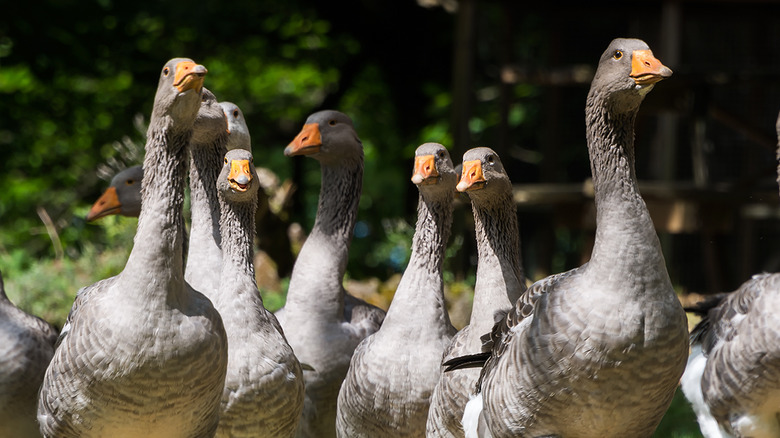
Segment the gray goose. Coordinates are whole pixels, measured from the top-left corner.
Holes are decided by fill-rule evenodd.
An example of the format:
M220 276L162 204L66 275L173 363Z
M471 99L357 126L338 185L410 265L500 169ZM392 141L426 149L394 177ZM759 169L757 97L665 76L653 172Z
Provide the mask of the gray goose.
M635 39L614 39L602 55L587 98L586 113L587 140L593 177L597 218L596 238L590 261L580 267L541 280L533 284L495 327L486 345L488 352L475 397L467 406L463 422L469 436L481 428L485 436L504 437L564 436L569 437L650 437L668 408L685 366L688 349L686 317L672 287L651 218L638 189L634 168L633 125L641 102L656 82L671 75L671 70L661 64L643 41Z
M202 101L193 126L193 132L190 142L190 171L189 180L191 203L191 223L185 273L185 279L192 287L201 292L213 301L219 286L219 274L222 263L222 255L219 223L220 219L220 205L217 193L216 185L226 151L229 135L227 119L213 93L204 88L202 94Z
M302 130L284 151L286 156L307 155L319 161L322 173L319 203L315 223L299 254L292 272L285 307L277 315L289 342L301 362L311 366L313 370L304 372L306 395L298 436L320 438L335 437L335 422L338 391L347 372L353 352L362 339L378 330L384 317L383 311L347 294L342 285L352 233L355 224L362 187L363 165L363 151L362 144L349 117L337 111L327 110L312 114L307 120Z
M129 217L138 217L141 209L141 197L140 188L143 177L143 169L141 165L136 165L123 170L115 175L112 179L110 185L92 206L86 217L86 221L93 221L106 216L117 214Z
M148 130L142 187L142 205L134 246L122 273L82 289L76 297L53 358L46 372L39 397L38 418L44 437L212 437L217 428L219 407L227 367L227 340L221 318L208 299L184 281L182 214L187 148L201 101L201 90L206 68L184 57L169 60L162 69Z
M525 278L521 265L519 229L511 182L498 155L489 148L474 148L464 153L462 175L456 189L468 194L471 201L474 217L478 254L478 262L473 306L469 324L457 333L445 352L444 359L448 360L481 350L481 336L489 331L495 322L495 312L511 307L525 289ZM463 412L479 376L479 371L474 369L463 369L442 374L434 392L427 422L427 436L440 437L464 437L464 432L460 423Z
M230 132L227 148L229 150L240 148L251 151L251 137L242 111L235 103L224 101L219 104L223 111L227 119Z
M57 330L47 322L24 311L13 304L8 298L5 292L2 275L0 273L0 437L41 437L36 417L37 395L46 369L54 353L54 345L57 339Z
M356 349L338 397L337 434L341 437L424 437L431 394L441 374L441 361L444 351L455 332L446 309L442 271L442 267L452 219L453 202L457 177L448 152L441 144L427 143L417 148L415 155L415 167L412 180L419 188L418 216L409 263L401 279L381 328L361 342Z
M707 438L744 437L763 438L780 436L780 325L776 310L780 307L780 273L769 274L765 273L753 276L732 293L718 296L693 309L704 317L691 333L691 352L686 370L682 378L682 390L694 408L702 434ZM778 152L780 157L780 115L777 120ZM778 180L780 183L780 166L778 166Z
M256 285L253 258L254 220L259 184L250 152L240 149L228 151L217 184L221 213L220 223L223 257L218 292L213 300L215 307L223 317L228 338L228 369L222 399L217 437L294 437L303 407L304 385L301 367L273 314L266 310Z

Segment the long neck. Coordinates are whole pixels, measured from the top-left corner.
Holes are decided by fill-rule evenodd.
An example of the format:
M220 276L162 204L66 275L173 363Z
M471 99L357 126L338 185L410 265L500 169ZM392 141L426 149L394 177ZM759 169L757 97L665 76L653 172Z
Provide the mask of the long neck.
M190 182L191 202L191 226L185 279L195 288L213 299L213 291L217 291L220 265L222 254L219 222L220 218L220 205L217 193L216 185L226 151L228 135L225 131L218 138L206 144L192 144L190 148L191 152Z
M183 204L186 167L186 148L191 136L191 131L175 131L164 126L149 130L144 163L144 177L142 181L142 208L139 218L133 248L121 276L123 281L131 282L140 287L140 293L145 295L146 301L158 303L164 300L172 305L183 302L185 295L183 281L183 214L182 210ZM159 300L150 300L156 296Z
M587 137L595 194L597 229L591 260L587 268L600 278L603 285L613 281L617 288L625 279L619 274L636 266L654 266L653 272L668 278L658 239L648 211L639 191L634 168L634 123L637 109L623 113L610 112L607 103L600 101L598 95L591 93L586 111ZM648 245L653 249L648 252Z
M256 312L257 307L262 305L262 301L257 291L253 258L253 242L255 234L254 218L256 206L256 202L234 203L228 207L222 199L221 210L222 263L221 267L219 292L213 300L218 311L223 312L230 306L231 310L228 314L234 314L238 310L244 309L250 312Z
M472 197L472 207L474 215L478 255L478 263L473 306L470 322L474 334L481 335L493 325L495 312L513 305L525 289L525 279L521 264L519 229L515 205L510 192L506 191L487 201ZM474 331L476 327L484 330Z
M421 193L418 204L418 214L416 228L413 239L410 259L387 313L383 326L387 327L399 320L402 324L410 320L419 320L426 323L444 319L447 327L450 323L444 300L442 270L446 247L451 231L454 191L446 191L428 199Z
M285 308L288 316L300 309L306 313L311 308L313 299L317 299L318 315L329 317L341 318L343 313L344 299L342 292L342 282L346 269L349 248L357 214L362 187L363 163L361 159L351 164L331 165L322 164L322 183L317 214L314 226L299 254L292 275Z

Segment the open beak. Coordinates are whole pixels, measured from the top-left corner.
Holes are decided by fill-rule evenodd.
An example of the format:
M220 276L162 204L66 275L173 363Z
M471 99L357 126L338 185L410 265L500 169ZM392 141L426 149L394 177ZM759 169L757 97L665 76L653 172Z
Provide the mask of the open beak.
M463 170L460 180L455 189L460 192L463 192L482 189L485 185L486 181L484 177L480 160L471 160L463 163Z
M636 85L651 85L671 76L673 72L671 69L663 65L658 59L654 57L651 50L635 50L632 55L632 70L629 76L634 79Z
M252 178L249 160L232 160L228 177L229 185L235 190L241 192L247 191Z
M318 123L312 123L310 124L305 124L300 132L289 145L285 148L284 152L285 156L307 155L311 155L319 152L322 145L321 136Z
M122 206L118 198L117 192L115 187L109 187L92 206L86 217L86 221L93 221L103 217L120 213Z
M175 68L174 83L173 85L181 92L193 89L199 93L201 91L207 69L202 65L196 64L191 61L184 61L177 63Z
M418 185L423 184L421 185L436 184L439 180L440 176L435 165L435 155L426 155L424 156L419 156L415 157L414 171L411 180L414 184Z

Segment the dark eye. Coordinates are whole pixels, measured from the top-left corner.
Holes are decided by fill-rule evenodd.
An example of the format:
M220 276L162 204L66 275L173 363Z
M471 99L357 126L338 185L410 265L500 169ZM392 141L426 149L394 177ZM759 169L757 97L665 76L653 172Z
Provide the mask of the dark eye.
M446 155L444 151L439 151L438 155L440 159L444 159Z
M224 164L228 164L228 160L225 156L224 160Z
M253 164L253 157L250 157L249 161Z
M165 66L163 70L163 74L164 76L168 76L170 72L170 71L169 67Z
M233 116L234 118L238 118L239 114L238 110L237 109L233 111Z
M128 185L132 185L136 182L132 179L130 179L126 181L126 184Z
M487 162L492 165L493 163L494 165L494 156L490 155L487 158Z
M623 56L623 52L619 50L616 50L613 55L613 58L617 60L621 59Z
M334 120L330 120L329 123L330 126L334 126L336 125L336 121Z

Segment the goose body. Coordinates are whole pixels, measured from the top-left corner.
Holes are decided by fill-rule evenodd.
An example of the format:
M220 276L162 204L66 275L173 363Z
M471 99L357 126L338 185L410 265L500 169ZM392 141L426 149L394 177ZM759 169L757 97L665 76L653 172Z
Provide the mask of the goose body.
M469 324L457 333L445 351L444 360L448 360L480 350L482 343L481 336L490 330L494 323L496 313L510 307L525 289L525 278L521 265L519 230L511 183L497 154L489 148L474 148L464 153L462 177L456 188L469 194L474 216L478 255L478 262L473 306ZM461 423L462 415L479 377L479 369L460 369L442 374L434 392L427 422L427 436L440 437L464 437L464 432Z
M220 278L220 287L214 299L214 305L223 317L228 338L228 366L220 413L220 422L216 437L294 437L303 407L304 386L301 368L274 315L265 309L255 282L253 261L254 216L259 185L250 152L240 149L228 151L217 185L221 208L220 226L222 235L223 261Z
M25 438L40 437L39 427L36 418L37 395L46 369L54 353L54 347L57 337L57 330L45 321L27 313L13 304L5 294L2 276L0 274L0 436Z
M304 409L297 436L322 438L335 437L336 403L339 389L348 369L353 352L362 339L377 331L384 317L383 311L347 294L342 284L346 268L348 251L355 222L362 188L363 160L362 144L348 116L336 111L323 111L311 114L302 130L285 150L286 156L307 155L321 162L322 184L317 214L314 226L299 254L292 273L285 307L277 315L289 342L301 363L311 366L313 370L304 372L306 392Z
M720 438L741 437L764 438L780 436L780 319L776 311L780 306L780 273L764 274L754 276L730 294L718 297L698 311L704 317L691 333L691 352L682 381L683 392L694 408L704 438ZM780 153L780 114L777 121L778 149ZM778 182L780 182L780 166L778 166Z
M550 436L573 437L650 437L669 405L683 371L688 350L686 318L669 280L657 235L638 189L634 170L633 123L641 101L655 83L672 73L654 57L645 42L633 39L614 39L602 56L588 96L586 111L587 137L594 183L597 215L596 239L590 261L578 268L535 282L502 320L497 323L487 344L490 354L484 366L475 397L466 408L463 423L470 426L467 437L481 428L491 437L529 437Z
M420 194L417 227L414 236L410 260L396 291L381 328L361 342L356 349L338 397L337 431L339 437L424 437L431 394L441 374L441 358L455 331L449 320L443 292L442 265L451 224L454 194L457 177L447 150L441 144L425 143L416 150L414 181L418 186Z
M147 138L142 196L142 206L134 246L123 271L116 276L98 282L79 291L61 336L60 343L46 372L39 397L38 416L42 434L46 437L212 437L217 428L219 405L227 366L227 340L221 318L207 298L184 281L182 213L187 148L201 100L201 91L205 68L187 59L177 58L166 63L161 73Z

